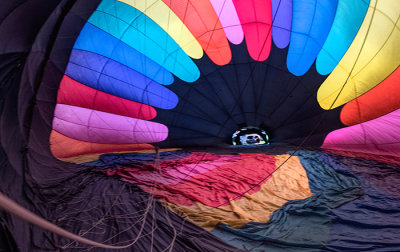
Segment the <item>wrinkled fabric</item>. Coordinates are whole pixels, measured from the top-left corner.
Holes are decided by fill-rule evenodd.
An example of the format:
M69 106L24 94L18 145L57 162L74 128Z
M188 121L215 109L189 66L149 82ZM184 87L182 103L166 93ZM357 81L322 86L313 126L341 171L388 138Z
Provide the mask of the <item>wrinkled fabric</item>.
M362 195L363 191L359 181L353 176L346 175L336 171L333 167L344 165L330 158L328 155L310 151L296 151L294 154L298 156L304 169L306 170L311 190L314 195L305 199L290 201L281 208L273 213L269 221L265 223L255 222L251 222L239 229L235 229L222 223L211 232L228 243L240 248L244 248L256 251L323 251L326 243L330 236L330 231L332 210L346 203L356 199Z
M167 206L173 211L199 226L211 231L217 224L222 223L227 224L234 228L240 228L248 222L267 222L274 211L278 209L290 200L303 199L312 196L309 186L307 176L304 169L301 165L298 157L290 157L290 155L275 156L277 169L275 170L270 179L261 184L259 191L250 193L245 193L241 198L229 200L229 205L216 207L216 208L199 203L189 206L185 206L169 203L166 200L163 204Z
M35 214L66 230L101 243L117 245L135 243L130 247L122 251L224 251L228 252L237 250L209 233L178 216L161 205L159 201L136 186L106 176L92 166L78 165L58 160L50 153L49 138L57 89L54 84L60 81L71 49L81 27L100 2L96 0L86 1L65 0L57 1L27 0L25 1L2 1L0 11L0 109L0 164L1 192ZM105 249L93 248L61 237L51 232L31 224L7 212L0 210L0 251L80 251L84 250L105 251Z

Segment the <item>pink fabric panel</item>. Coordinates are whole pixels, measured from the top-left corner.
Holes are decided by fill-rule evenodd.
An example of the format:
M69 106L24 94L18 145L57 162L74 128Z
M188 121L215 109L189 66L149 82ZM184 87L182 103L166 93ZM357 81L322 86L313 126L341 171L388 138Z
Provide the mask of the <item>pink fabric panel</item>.
M172 185L181 183L197 175L205 173L222 165L235 162L242 159L240 156L224 155L216 156L216 160L210 160L210 154L194 153L192 155L179 161L183 163L187 162L187 164L178 165L174 165L175 162L162 162L160 165L160 172L154 172L154 164L152 164L149 170L131 168L124 168L124 173L120 173L121 177L131 180L134 178L140 184L152 185L153 184ZM206 160L197 160L198 157L204 158Z
M211 3L218 17L224 30L226 36L231 43L236 44L240 44L243 40L244 36L240 21L233 3L232 0L210 0Z
M241 153L237 155L231 155L233 160L204 172L186 178L178 183L170 178L165 182L159 183L161 176L156 174L165 174L166 167L176 167L188 164L198 164L203 163L200 159L219 161L218 154L208 153L193 153L186 158L177 160L161 161L157 167L153 164L139 167L112 169L107 170L108 175L116 174L122 177L125 181L139 185L144 190L177 205L190 206L199 202L208 206L215 207L230 204L230 200L245 197L245 193L252 194L259 191L261 187L267 180L271 178L273 172L276 168L276 160L275 156L253 153ZM149 171L148 175L140 178L137 175L143 171ZM235 158L239 155L239 159Z
M400 109L373 120L363 123L334 131L328 134L322 147L325 148L342 150L355 151L376 154L400 156L400 135L398 134L400 131Z
M270 0L249 0L245 1L241 0L233 0L238 15L241 23L248 51L252 59L259 61L263 61L267 59L270 53L271 48L272 36L272 9Z
M109 144L127 144L148 143L164 141L168 134L168 128L161 124L123 116L108 113L79 107L62 104L57 104L55 109L53 123L53 129L62 134L71 138L87 142Z

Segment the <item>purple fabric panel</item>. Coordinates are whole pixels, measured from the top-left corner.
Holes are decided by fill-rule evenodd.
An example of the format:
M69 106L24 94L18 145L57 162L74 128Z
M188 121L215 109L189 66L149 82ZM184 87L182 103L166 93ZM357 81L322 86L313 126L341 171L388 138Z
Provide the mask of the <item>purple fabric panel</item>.
M239 44L243 41L244 35L239 18L232 0L223 0L225 1L217 0L210 0L211 3L220 21L226 35L229 41L234 44Z
M290 40L290 36L292 21L292 0L271 0L272 7L273 19L273 28L272 32L273 40L275 44L278 48L284 48L288 46Z
M98 111L69 105L57 104L54 114L53 125L53 129L66 136L79 140L88 142L108 144L125 144L148 143L163 141L168 135L168 128L161 124L123 116Z
M386 115L370 121L349 127L336 130L328 134L322 146L324 148L355 151L377 154L400 156L400 135L397 133L400 132L400 109L397 110Z

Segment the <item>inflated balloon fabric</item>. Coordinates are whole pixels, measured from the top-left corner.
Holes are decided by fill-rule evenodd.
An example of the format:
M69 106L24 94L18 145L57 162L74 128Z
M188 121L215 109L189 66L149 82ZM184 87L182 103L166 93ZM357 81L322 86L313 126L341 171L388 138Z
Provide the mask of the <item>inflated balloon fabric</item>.
M400 155L400 0L51 0L3 0L0 6L0 190L0 214L0 251L107 251L120 245L123 251L400 251L400 197L399 193ZM232 135L242 129L256 129L268 136L268 145L232 146Z

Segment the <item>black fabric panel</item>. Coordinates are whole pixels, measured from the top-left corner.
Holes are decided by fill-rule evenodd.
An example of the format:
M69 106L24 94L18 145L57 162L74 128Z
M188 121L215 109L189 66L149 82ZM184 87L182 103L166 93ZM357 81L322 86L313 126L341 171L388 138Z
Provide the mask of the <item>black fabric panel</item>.
M54 0L50 1L44 0L2 0L0 10L0 34L4 34L0 40L0 53L19 52L28 52L38 32L50 14L61 0Z
M156 109L158 114L154 120L169 126L169 135L166 141L159 144L163 147L176 146L221 146L231 144L231 137L234 132L244 126L252 126L261 127L266 130L272 143L285 143L320 147L327 133L343 126L339 117L341 107L327 112L319 106L317 99L317 90L327 77L318 74L314 64L304 76L295 76L289 72L286 66L287 49L280 49L272 44L271 53L268 59L263 62L255 62L248 54L245 41L239 45L231 45L233 59L229 64L222 66L217 66L205 55L200 59L195 61L201 72L200 78L193 83L187 83L176 78L174 83L167 87L177 94L180 100L176 108L169 110Z

